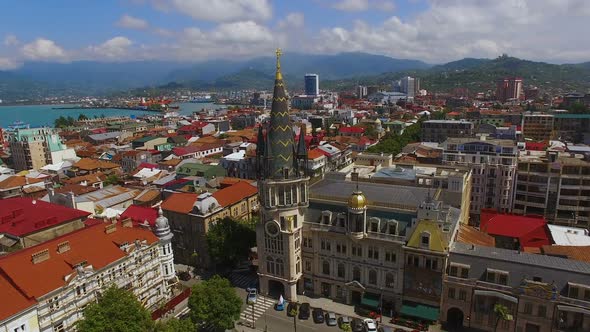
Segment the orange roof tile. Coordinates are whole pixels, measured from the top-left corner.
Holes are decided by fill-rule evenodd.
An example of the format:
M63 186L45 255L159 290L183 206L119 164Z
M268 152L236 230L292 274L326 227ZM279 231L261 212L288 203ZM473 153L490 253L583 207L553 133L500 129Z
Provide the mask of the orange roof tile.
M590 262L590 246L568 246L548 245L544 245L541 250L543 254L553 256L557 256L566 257L570 259L582 261L586 262Z
M218 201L221 206L226 207L234 204L244 199L257 194L258 189L249 183L245 181L240 181L233 185L217 191L211 195Z
M66 184L78 184L86 181L89 185L96 183L101 182L106 180L106 175L101 172L96 172L98 173L84 175L70 178L69 179L65 179L62 181Z
M325 155L317 148L314 148L308 152L308 159L310 160L314 160L320 158Z
M459 229L457 240L459 242L470 244L478 245L480 246L495 247L495 238L492 236L478 230L470 226L465 225L461 225Z
M0 292L4 299L11 299L8 301L0 301L0 321L1 321L22 311L36 304L34 300L28 298L10 283L9 279L0 271Z
M156 243L159 239L149 230L139 228L123 227L119 224L114 232L106 235L105 228L108 224L98 224L75 231L33 247L27 248L0 258L0 274L6 277L19 292L29 299L38 298L65 285L64 277L75 272L75 268L71 265L82 260L86 261L87 266L91 265L95 270L99 270L126 256L126 252L120 249L117 243L127 242L132 243L136 240L146 240L149 245ZM32 263L31 255L44 250L49 250L49 259L36 264ZM57 245L66 241L69 242L71 249L61 254L57 252ZM43 276L43 282L39 282L39 276ZM0 320L4 317L0 316Z
M24 176L19 176L13 175L0 182L0 189L7 189L21 187L27 184L31 184L36 183L43 182L43 179L29 178L28 178Z
M174 193L168 197L161 205L162 209L165 210L180 213L186 214L192 211L194 203L195 203L199 194L191 193Z
M108 169L118 168L121 166L120 165L107 161L96 159L86 158L82 158L72 166L83 170Z

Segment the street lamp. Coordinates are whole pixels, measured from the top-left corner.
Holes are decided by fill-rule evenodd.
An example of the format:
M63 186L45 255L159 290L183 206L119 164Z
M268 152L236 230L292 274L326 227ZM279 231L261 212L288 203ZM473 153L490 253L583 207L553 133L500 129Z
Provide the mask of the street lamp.
M252 312L252 328L255 329L255 324L254 309L254 303L251 304Z

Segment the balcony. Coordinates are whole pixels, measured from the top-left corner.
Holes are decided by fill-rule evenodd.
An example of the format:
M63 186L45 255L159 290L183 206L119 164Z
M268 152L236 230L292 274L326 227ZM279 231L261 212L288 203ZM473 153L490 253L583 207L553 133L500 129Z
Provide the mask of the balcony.
M384 233L374 232L368 232L367 234L367 238L371 239L389 241L393 241L398 242L405 243L405 238L406 237L397 235Z
M564 296L560 296L559 299L560 302L571 305L577 306L588 309L590 310L590 302L584 300L572 298Z

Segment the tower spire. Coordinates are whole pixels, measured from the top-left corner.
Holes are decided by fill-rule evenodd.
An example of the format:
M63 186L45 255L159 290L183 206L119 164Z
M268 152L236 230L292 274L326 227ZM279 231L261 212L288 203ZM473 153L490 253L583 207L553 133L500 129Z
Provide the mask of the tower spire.
M276 75L275 79L277 80L281 80L283 79L282 76L280 62L280 58L282 54L282 50L279 48L277 48L275 54L276 52Z

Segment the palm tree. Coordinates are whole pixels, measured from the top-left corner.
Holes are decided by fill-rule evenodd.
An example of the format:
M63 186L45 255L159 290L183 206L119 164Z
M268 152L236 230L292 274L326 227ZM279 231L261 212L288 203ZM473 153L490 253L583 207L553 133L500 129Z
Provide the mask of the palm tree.
M496 315L496 322L494 328L494 332L496 332L499 324L500 320L507 321L511 321L513 320L513 316L509 313L509 309L504 305L502 304L496 303L493 310Z

